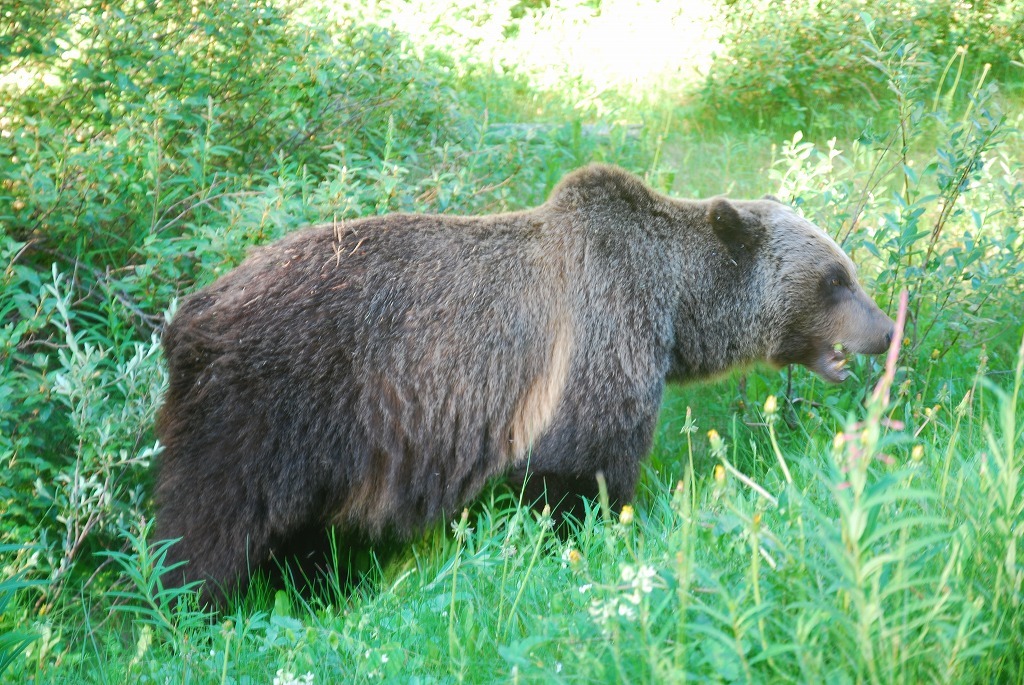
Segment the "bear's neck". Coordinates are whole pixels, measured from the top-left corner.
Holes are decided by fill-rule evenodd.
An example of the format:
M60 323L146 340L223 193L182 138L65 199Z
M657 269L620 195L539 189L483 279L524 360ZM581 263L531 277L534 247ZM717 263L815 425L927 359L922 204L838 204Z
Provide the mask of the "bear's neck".
M735 368L765 359L770 347L771 331L765 316L767 290L754 255L732 255L715 241L698 239L681 246L675 254L679 255L673 270L676 281L680 283L673 315L673 339L671 347L668 380L675 382L686 382L712 378Z

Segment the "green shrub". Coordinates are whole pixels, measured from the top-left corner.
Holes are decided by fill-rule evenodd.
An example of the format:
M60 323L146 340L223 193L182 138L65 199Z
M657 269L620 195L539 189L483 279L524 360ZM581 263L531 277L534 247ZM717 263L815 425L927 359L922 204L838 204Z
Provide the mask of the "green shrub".
M18 99L0 111L7 134L0 139L0 215L15 238L35 241L68 260L75 255L118 267L132 257L133 249L147 236L176 228L183 219L207 216L218 196L246 190L283 163L317 178L328 169L322 150L332 146L382 156L390 125L398 126L412 154L426 149L434 135L451 125L451 99L440 62L422 63L396 35L371 27L339 27L294 3L238 3L215 0L198 4L178 2L141 5L134 9L64 3L68 13L61 25L31 25L41 42L54 42L63 49L25 57L22 70L47 76L15 90Z
M852 140L848 154L836 149L835 139L828 142L828 150L819 150L799 132L782 146L770 175L777 193L792 200L821 225L829 228L844 247L864 266L877 294L891 308L900 290L908 290L912 301L907 341L915 355L922 348L944 355L955 350L963 337L980 336L1003 329L1002 321L1015 316L1016 297L1024 291L1024 265L1019 257L1024 246L1024 185L1014 170L1013 152L1022 134L1004 118L992 85L979 84L956 110L933 110L914 84L913 48L898 44L878 53L874 66L890 84L893 111L897 119L889 133Z
M764 2L725 2L720 9L726 26L722 42L725 47L714 62L701 95L701 107L710 116L739 127L753 126L779 132L795 129L840 130L854 135L874 117L882 116L887 128L892 122L888 108L882 105L890 82L872 63L880 46L913 52L913 60L906 65L914 70L914 87L955 92L961 76L973 80L988 63L999 77L1010 74L1024 44L1024 4L1019 0L1002 0L980 3L964 3L953 0L890 0L867 4L860 2L803 2L799 0ZM958 58L961 69L947 69Z
M10 577L6 576L6 569L0 567L0 571L3 575L0 579L0 677L9 668L17 656L29 646L38 636L22 627L8 630L3 627L7 624L7 612L15 595L18 591L40 585L39 581L28 581L23 579L23 573L19 572ZM0 544L0 555L27 550L16 545L8 545Z

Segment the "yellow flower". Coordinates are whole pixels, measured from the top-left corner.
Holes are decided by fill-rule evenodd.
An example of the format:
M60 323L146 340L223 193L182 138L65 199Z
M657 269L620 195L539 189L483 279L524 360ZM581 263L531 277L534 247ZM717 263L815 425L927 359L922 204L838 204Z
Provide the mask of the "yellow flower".
M630 525L634 519L634 508L630 505L624 505L621 509L619 515L619 522L623 525Z
M713 475L715 482L719 485L724 485L726 478L726 471L723 465L719 464L714 467Z
M914 462L918 462L922 460L924 452L923 445L919 444L913 447L911 454L911 458Z
M707 434L713 452L718 452L724 448L724 442L718 433L715 429L710 429Z
M777 410L777 399L775 395L769 395L766 399L764 405L764 413L769 416L774 415Z

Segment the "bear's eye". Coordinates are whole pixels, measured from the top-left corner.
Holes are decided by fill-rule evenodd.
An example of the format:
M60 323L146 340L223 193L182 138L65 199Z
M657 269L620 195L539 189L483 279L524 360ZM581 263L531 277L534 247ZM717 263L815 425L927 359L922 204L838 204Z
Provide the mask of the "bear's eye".
M827 284L828 287L835 289L846 287L850 284L847 276L843 269L838 265L834 265L827 269L822 280L822 284Z

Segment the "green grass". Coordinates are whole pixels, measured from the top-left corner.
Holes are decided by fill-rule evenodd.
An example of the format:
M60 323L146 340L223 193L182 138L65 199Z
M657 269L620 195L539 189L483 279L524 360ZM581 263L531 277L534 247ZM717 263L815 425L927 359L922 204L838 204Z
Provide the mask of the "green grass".
M115 16L51 25L43 6L21 26L24 36L93 32L85 56L27 50L0 71L0 88L12 96L1 111L0 206L0 599L0 682L321 683L346 682L1024 682L1024 395L1024 200L1020 90L1012 62L999 66L1000 90L989 90L969 61L960 80L934 81L952 57L925 40L934 26L922 24L920 51L884 41L869 53L885 86L859 108L826 107L804 131L762 119L788 100L721 116L701 108L704 80L691 68L666 74L657 59L584 59L610 27L623 26L623 47L635 46L647 20L662 30L687 20L632 2L569 3L509 21L538 3L422 3L402 19L403 35L369 25L396 23L393 2L338 10L335 24L296 2L273 14L212 2L182 52L220 57L215 65L193 60L184 79L161 46L126 38ZM657 187L680 197L779 195L841 239L879 303L895 316L901 291L910 292L910 323L897 365L859 359L847 384L829 387L805 370L744 369L708 384L668 388L634 509L621 517L597 502L566 536L499 484L348 589L327 578L314 596L257 585L220 615L198 611L186 593L159 585L163 548L149 539L148 469L156 454L150 425L166 380L154 332L179 296L236 264L248 248L309 222L400 210L475 213L536 205L564 173L593 159L616 162L643 174ZM132 65L140 90L108 81L107 44ZM159 12L133 18L153 30L180 30L178 3L164 3ZM790 64L742 79L736 89L790 73ZM732 48L759 55L758 25ZM819 75L848 54L824 50ZM692 35L730 35L712 21ZM799 27L822 29L799 5Z
M783 421L784 405L774 414L751 408L760 425L697 419L680 427L681 438L661 440L653 458L666 472L647 471L633 520L611 516L598 504L566 540L553 533L546 517L517 507L513 496L498 490L449 528L441 526L353 592L327 592L310 600L286 591L272 598L263 590L218 618L171 610L138 591L98 625L81 624L92 612L69 604L48 621L64 628L47 654L41 641L34 644L10 681L87 682L268 682L278 671L323 682L403 681L658 682L693 680L836 682L1014 682L1024 674L1020 648L1022 568L1015 555L1021 541L1024 405L1021 390L1024 348L1012 376L992 385L980 375L962 379L958 391L924 410L912 396L940 394L949 369L931 368L931 381L893 389L891 402L878 401L821 431L807 419L791 430ZM699 394L670 398L661 430L676 429L673 406L698 399ZM709 446L705 428L732 433L720 447ZM715 463L747 471L755 488ZM153 562L143 556L128 561L138 568Z

